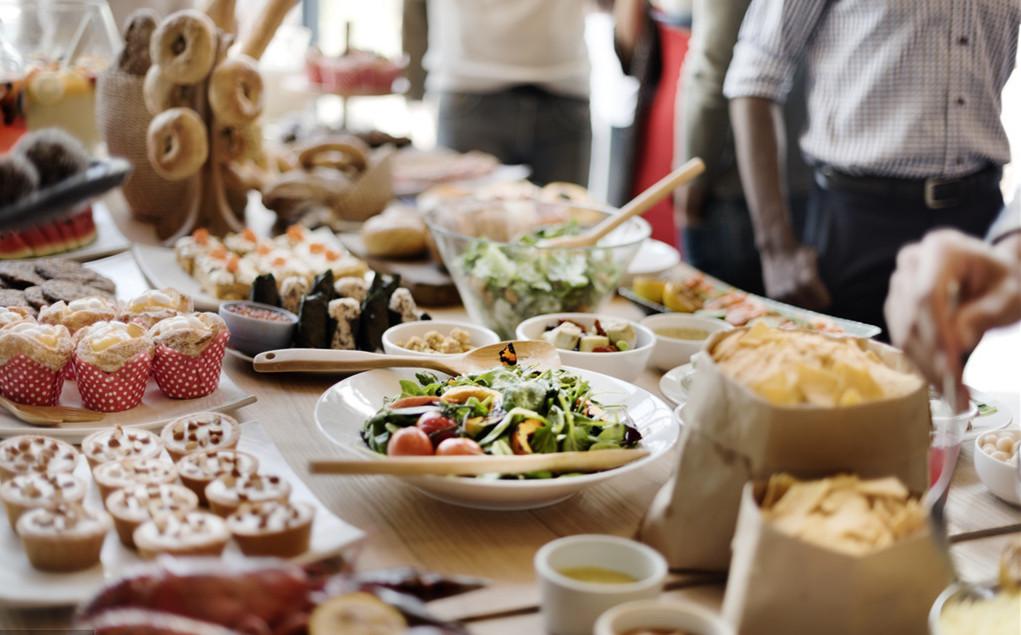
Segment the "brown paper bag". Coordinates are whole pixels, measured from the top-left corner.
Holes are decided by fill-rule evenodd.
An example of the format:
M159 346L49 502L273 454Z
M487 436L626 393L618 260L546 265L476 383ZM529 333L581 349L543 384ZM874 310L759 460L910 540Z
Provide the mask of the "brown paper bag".
M704 351L694 358L696 372L682 418L685 424L677 470L673 479L657 494L641 529L640 538L663 553L674 568L725 571L730 561L730 545L737 519L741 490L746 481L764 479L780 471L805 479L844 470L866 478L893 475L914 491L927 487L927 461L931 434L927 390L924 380L916 391L903 397L838 408L808 406L776 407L721 372L708 353L728 332L712 335ZM878 354L890 367L909 372L917 372L901 352L877 342L867 341L864 345Z
M927 527L924 532L869 555L854 556L830 550L777 531L762 516L758 502L764 490L762 483L749 483L743 490L738 524L734 540L734 553L723 604L723 615L740 635L798 635L814 633L832 635L924 635L928 633L927 616L932 603L951 580L948 562L931 538Z

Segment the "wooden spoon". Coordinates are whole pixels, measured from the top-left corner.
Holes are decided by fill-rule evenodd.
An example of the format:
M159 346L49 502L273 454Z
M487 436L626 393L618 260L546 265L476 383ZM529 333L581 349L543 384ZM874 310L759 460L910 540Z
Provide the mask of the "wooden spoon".
M544 240L539 243L540 247L575 248L592 246L632 217L642 214L665 198L677 188L692 181L704 171L705 165L700 158L693 158L639 194L618 211L584 232L573 236L566 236Z
M64 422L93 422L103 420L103 413L91 411L83 409L57 406L38 406L18 404L0 395L0 405L17 418L23 422L38 427L55 427Z
M282 349L261 353L254 358L253 366L256 371L264 373L289 372L324 373L330 374L351 373L380 368L423 368L454 375L470 374L486 371L502 364L500 353L512 345L519 362L546 368L556 368L560 366L560 358L555 347L545 341L533 340L517 340L502 342L477 348L464 354L447 356L427 356L393 355L341 350L319 349Z
M587 452L568 452L541 454L502 456L481 455L475 456L415 456L387 457L381 460L311 460L308 468L311 474L384 475L407 477L427 475L448 475L517 474L538 471L565 472L592 472L613 469L648 456L649 451L641 449L609 449Z

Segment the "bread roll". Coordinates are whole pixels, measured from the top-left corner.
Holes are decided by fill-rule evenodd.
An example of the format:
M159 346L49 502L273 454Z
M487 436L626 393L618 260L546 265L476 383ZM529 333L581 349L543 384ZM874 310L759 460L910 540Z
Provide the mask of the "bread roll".
M415 212L392 209L365 221L361 231L361 235L368 256L403 258L418 256L425 251L427 230L423 222Z

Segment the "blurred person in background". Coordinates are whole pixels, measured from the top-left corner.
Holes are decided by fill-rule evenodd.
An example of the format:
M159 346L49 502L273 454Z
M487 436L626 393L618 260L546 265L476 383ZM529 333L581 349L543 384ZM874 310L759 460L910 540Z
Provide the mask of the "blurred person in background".
M984 236L1003 205L999 184L1002 166L1009 161L1009 147L1000 117L1002 92L1016 61L1021 4L1016 0L897 2L802 0L752 0L725 82L724 93L730 99L741 177L753 216L768 296L884 327L883 306L899 249L938 227L950 227L974 236ZM815 168L805 243L792 230L784 188L785 132L780 110L790 91L796 67L804 62L808 81L808 126L800 139L801 150Z

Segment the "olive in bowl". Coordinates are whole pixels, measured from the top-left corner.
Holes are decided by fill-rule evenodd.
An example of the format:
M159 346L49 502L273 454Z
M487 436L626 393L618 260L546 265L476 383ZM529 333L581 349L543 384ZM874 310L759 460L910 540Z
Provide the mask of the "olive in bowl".
M245 354L253 356L266 351L290 347L298 320L297 316L292 312L270 305L248 301L232 301L221 304L218 312L229 328L231 347Z

